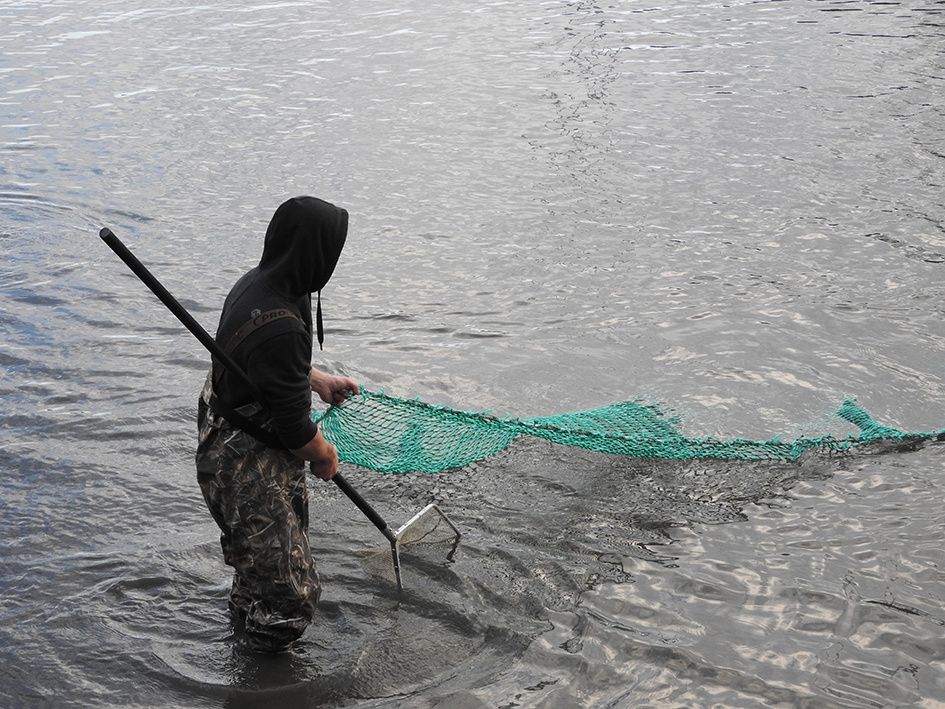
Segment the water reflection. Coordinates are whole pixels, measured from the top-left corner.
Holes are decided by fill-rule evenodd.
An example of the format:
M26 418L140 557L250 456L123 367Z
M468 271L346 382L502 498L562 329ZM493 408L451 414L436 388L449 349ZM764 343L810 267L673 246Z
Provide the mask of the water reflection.
M351 243L325 303L332 346L325 365L396 394L522 417L582 409L639 395L679 407L689 433L790 437L812 429L848 395L905 430L942 426L942 184L940 9L926 2L694 3L645 8L584 2L537 6L360 5L341 14L311 3L150 6L133 2L0 2L0 240L7 247L0 271L0 463L8 474L0 487L0 654L4 659L3 704L250 706L266 704L589 705L921 704L943 700L940 447L780 466L673 465L622 461L526 442L481 465L439 477L350 475L391 520L437 500L463 528L465 538L454 560L407 557L408 596L399 603L359 553L375 546L377 534L327 488L314 487L313 541L327 588L320 621L294 655L266 660L243 653L224 611L226 576L192 476L193 406L206 355L97 242L98 227L113 227L209 328L230 282L257 258L266 218L286 194L316 192L351 209Z

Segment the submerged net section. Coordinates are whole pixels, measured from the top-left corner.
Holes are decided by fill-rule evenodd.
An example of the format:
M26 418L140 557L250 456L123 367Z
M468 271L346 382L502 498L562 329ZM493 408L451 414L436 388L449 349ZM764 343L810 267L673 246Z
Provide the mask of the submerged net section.
M395 532L399 552L409 552L412 564L416 565L424 559L440 565L443 559L452 560L457 549L461 536L459 530L439 508L436 504L429 504L409 520ZM396 575L392 548L388 545L361 554L366 568L372 574L396 583Z
M410 546L416 549L420 544L427 548L431 545L449 545L454 551L461 535L457 528L441 510L434 504L429 504L395 532L398 543L401 547ZM446 556L451 557L451 553Z
M920 441L945 437L945 429L917 434L879 424L853 400L846 401L835 414L860 429L849 436L802 436L786 442L777 437L766 440L730 439L684 436L677 428L679 421L654 405L636 401L625 401L586 411L527 419L505 418L429 404L417 399L404 399L364 390L341 406L328 409L318 421L325 436L337 446L341 460L380 472L418 472L435 473L468 465L505 449L519 436L535 436L557 443L601 452L642 458L795 461L807 450L843 451L881 441Z

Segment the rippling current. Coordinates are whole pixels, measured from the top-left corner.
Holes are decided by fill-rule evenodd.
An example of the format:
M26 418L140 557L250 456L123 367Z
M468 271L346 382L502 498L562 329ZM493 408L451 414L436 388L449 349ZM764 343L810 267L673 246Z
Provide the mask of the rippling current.
M945 5L939 0L649 3L633 1L361 2L0 1L0 553L0 705L7 707L366 707L938 706L945 702L945 448L881 449L787 465L646 462L526 441L475 466L436 476L387 476L345 467L349 479L394 525L436 500L465 533L454 556L404 553L404 596L368 562L380 536L335 488L312 480L311 537L325 588L317 619L293 654L270 658L248 654L235 639L224 608L229 575L194 478L195 401L208 356L95 236L109 225L211 331L228 287L257 260L268 216L285 197L307 192L334 201L352 212L347 250L323 299L328 341L316 364L392 394L526 418L642 397L676 410L687 434L758 437L823 432L836 405L851 395L884 423L915 431L945 427L945 197Z

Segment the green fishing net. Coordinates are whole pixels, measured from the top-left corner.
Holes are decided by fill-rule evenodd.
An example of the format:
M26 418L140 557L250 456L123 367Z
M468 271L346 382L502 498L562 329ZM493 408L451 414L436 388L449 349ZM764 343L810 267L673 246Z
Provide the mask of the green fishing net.
M919 441L945 437L945 429L931 432L911 433L879 424L853 400L844 401L835 416L855 425L860 431L842 438L831 435L801 436L787 442L776 438L765 440L703 438L686 436L678 430L679 419L668 415L655 405L634 401L625 401L586 411L528 419L502 418L482 413L468 412L431 404L415 399L396 398L380 392L365 391L347 400L342 406L330 407L317 421L327 439L337 446L340 460L377 471L397 473L412 472L436 473L465 466L503 450L520 436L535 436L566 446L577 446L594 451L650 459L690 459L796 461L808 450L844 451L880 441Z

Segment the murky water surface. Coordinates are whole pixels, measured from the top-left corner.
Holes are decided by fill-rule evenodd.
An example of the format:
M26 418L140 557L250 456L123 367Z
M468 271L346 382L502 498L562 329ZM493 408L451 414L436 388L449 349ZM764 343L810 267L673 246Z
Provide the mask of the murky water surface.
M270 212L287 196L311 192L351 210L348 247L324 299L328 337L321 364L390 393L508 415L537 416L641 396L676 408L690 434L755 437L819 431L844 397L855 396L883 422L913 430L945 427L945 198L945 6L938 0L641 3L568 1L407 3L59 1L0 0L0 462L0 705L13 707L608 706L935 706L945 701L944 449L888 450L792 465L677 464L618 459L527 440L472 468L433 477L346 473L395 524L435 499L466 533L455 556L406 555L403 598L367 563L379 535L332 486L314 483L311 534L326 590L317 621L291 656L257 658L236 644L225 612L228 572L193 476L195 401L208 357L95 236L103 224L113 228L210 330L231 281L256 261Z

